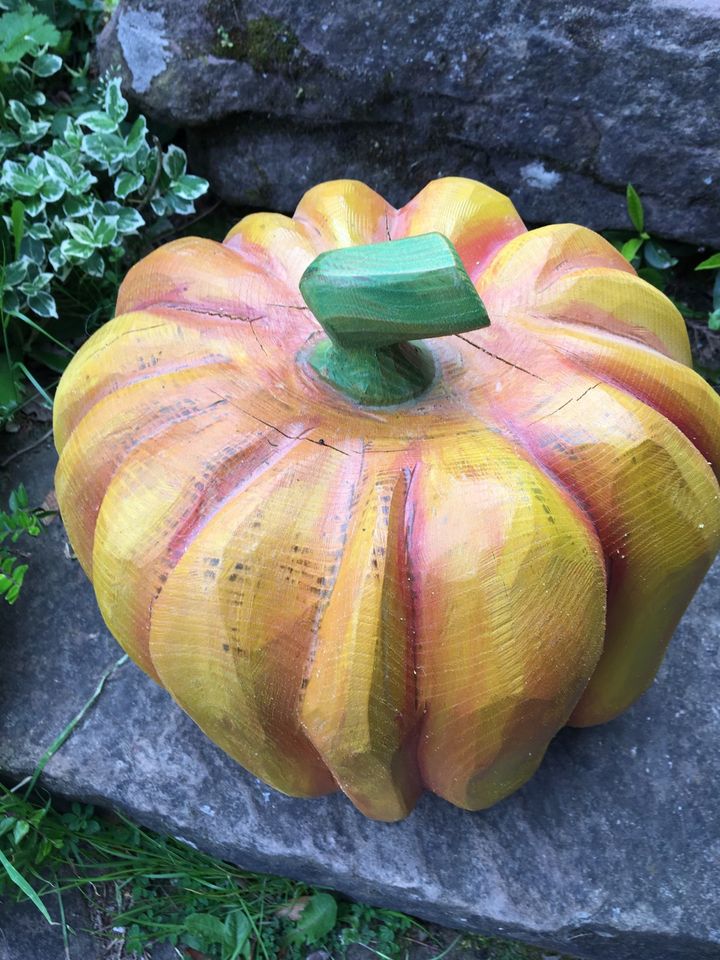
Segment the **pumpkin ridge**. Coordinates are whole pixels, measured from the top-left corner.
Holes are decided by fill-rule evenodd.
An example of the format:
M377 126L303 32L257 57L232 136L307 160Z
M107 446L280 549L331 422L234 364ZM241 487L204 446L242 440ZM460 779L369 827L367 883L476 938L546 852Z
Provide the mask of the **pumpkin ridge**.
M90 554L83 562L82 551L76 550L80 562L89 577L91 577L92 565L92 553L97 517L108 487L117 473L121 469L127 458L150 442L159 438L176 425L206 414L223 401L216 399L199 408L190 407L183 413L163 421L149 432L143 434L122 450L120 458L115 462L104 486L91 519L92 528L89 546ZM60 455L55 475L55 482L62 490L63 478L67 469L71 478L72 471L65 466L67 459L67 446L72 442L77 430L81 428L84 420L106 401L114 400L116 393L107 395L91 408L78 423L70 435ZM70 522L64 517L66 525L71 526ZM189 384L186 388L190 389L195 384ZM154 412L153 416L157 417L158 413ZM73 537L74 545L77 540ZM76 439L75 443L82 443ZM106 463L108 457L104 457Z
M367 816L391 822L405 817L415 804L421 790L414 745L417 736L414 658L404 545L406 541L406 508L410 471L405 450L400 457L387 455L383 463L361 463L352 507L330 595L318 613L300 708L302 725L340 787ZM359 561L364 572L358 577L356 570Z
M688 413L687 407L677 406L675 415L670 407L659 398L651 394L649 390L643 390L640 384L630 385L619 377L614 377L606 371L599 372L590 359L584 360L568 350L564 350L555 343L551 343L552 348L569 361L578 371L591 373L598 381L632 397L654 410L679 430L698 451L706 458L717 478L720 482L720 457L717 452L707 449L704 441L696 435L690 435L690 424L680 425L680 412ZM683 363L653 350L658 363L668 366L670 371L690 374L695 373ZM716 413L720 416L720 397L708 386L706 394L707 399L718 407ZM644 350L653 351L646 344L638 343L639 352ZM702 427L702 420L694 428ZM708 438L708 444L712 438L712 433ZM624 345L627 349L633 346Z
M151 641L153 608L167 581L184 553L191 549L196 538L217 513L265 473L278 465L294 443L290 442L274 448L270 447L262 462L257 464L253 453L264 452L267 436L261 435L238 447L230 460L220 460L221 451L215 451L216 464L211 466L207 484L194 503L181 493L178 502L179 523L166 541L162 536L157 539L157 559L153 562L156 584L152 584L143 576L138 595L152 587L153 592L148 600L147 615L142 626L135 622L132 610L136 597L126 604L119 621L111 608L103 601L101 575L97 576L100 606L106 621L114 624L112 631L117 638L125 633L123 647L144 666L149 662L152 666L151 675L158 680L158 673L152 659ZM116 555L117 551L101 561L101 554L106 549L101 542L93 550L93 566L100 562L102 568L111 563L110 570L103 573L110 584L116 579L112 572L115 568L122 569L128 561ZM105 515L118 496L114 489L107 488L111 496L103 499L97 522L106 525ZM122 483L122 471L115 473L115 484ZM224 471L228 471L218 486L216 477ZM136 451L136 457L140 457L147 451ZM134 634L133 638L127 634L131 630ZM174 443L183 442L182 436Z
M56 446L60 454L74 432L97 405L109 397L140 384L158 380L164 377L171 377L183 372L215 367L237 369L231 358L220 355L210 355L197 360L180 364L175 364L160 368L152 368L152 372L142 372L136 376L130 376L121 384L104 383L96 392L88 391L82 394L75 406L79 408L82 401L91 393L90 404L80 411L79 416L75 416L72 408L63 408L63 415L70 421L69 430L63 432L59 442ZM55 426L56 438L60 435L59 427Z
M571 457L561 461L567 468L560 476L568 486L570 476L588 504L588 515L597 530L604 554L608 560L607 573L608 603L607 630L619 630L627 641L624 654L615 633L607 632L605 649L616 662L611 671L601 657L600 665L609 682L605 688L591 680L573 715L573 725L590 725L611 719L647 688L652 679L669 636L666 624L673 626L697 586L696 568L708 568L712 558L712 526L706 527L712 485L718 486L706 460L683 432L659 412L627 391L617 389L619 424L623 417L639 417L638 440L629 440L612 468L593 466L587 454L581 456L575 468ZM618 520L609 507L613 488L627 476L646 443L665 460L663 483L656 486L657 511L664 511L656 533L664 540L662 549L656 549L653 567L649 567L642 538L650 520L645 509L647 497L641 490L624 490L622 527L628 540L621 538ZM701 510L701 480L708 495L706 513L699 512L701 537L694 536L698 542L692 565L688 557L683 583L673 582L674 533L671 538L670 523L685 550L693 527L689 513L681 514L663 489L670 483L684 484L684 495L697 490L691 509ZM663 622L654 623L658 610L645 617L637 599L631 603L630 588L644 583L646 591L649 577L653 578L655 601L663 598L673 581L672 593L678 613L671 612ZM555 472L549 460L558 461L563 448L551 448L556 431L536 421L525 424L526 447ZM625 679L632 689L622 694L622 656L630 663L636 652L646 650L646 666L633 666L637 680ZM612 397L613 385L602 383ZM570 423L583 422L577 414Z
M246 767L287 794L309 796L338 789L334 779L297 720L308 643L317 605L324 602L342 534L340 524L354 489L355 464L294 442L288 448L280 470L267 470L207 522L189 550L185 551L167 582L154 613L150 640L151 654L163 682L177 700L211 736ZM177 601L193 582L201 596L191 615L178 621Z

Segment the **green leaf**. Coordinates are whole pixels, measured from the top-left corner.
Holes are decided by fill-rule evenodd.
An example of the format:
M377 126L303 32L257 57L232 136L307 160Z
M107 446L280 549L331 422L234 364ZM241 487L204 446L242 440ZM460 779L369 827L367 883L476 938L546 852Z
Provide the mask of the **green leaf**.
M337 919L337 903L334 897L327 893L316 893L309 898L307 903L289 936L290 941L299 944L312 944L320 940L335 926Z
M33 197L39 193L42 187L46 173L43 161L38 156L33 156L25 166L15 161L4 161L2 173L2 181L11 191L24 196Z
M116 132L119 123L102 111L89 111L80 115L77 119L78 123L96 132Z
M64 183L54 177L49 176L44 181L40 191L40 196L48 203L53 203L61 199L65 192L66 187Z
M20 125L26 124L31 122L31 116L24 104L17 100L10 100L8 105L7 113Z
M62 66L62 58L53 54L45 53L35 58L31 69L36 76L43 78L51 76L58 72Z
M56 245L50 249L48 256L48 260L54 271L59 272L66 262L66 258L62 252L60 245Z
M669 253L666 248L654 240L651 239L646 241L643 251L645 260L649 266L661 270L668 269L678 263L678 260Z
M638 275L647 282L654 286L659 290L663 291L667 285L667 277L660 271L652 267L643 267L638 270Z
M69 163L62 157L56 153L47 150L43 158L47 169L53 176L67 186L71 184L76 177Z
M6 151L14 148L20 145L22 141L18 134L10 130L0 131L0 151Z
M82 140L82 150L89 156L110 172L114 172L121 164L124 157L125 144L123 139L115 133L91 133L84 136Z
M53 46L59 42L60 34L47 17L33 12L31 7L25 6L20 10L4 14L0 19L0 63L18 63L28 53L46 45Z
M85 260L93 254L94 248L90 245L81 242L77 240L68 238L60 243L60 250L63 257L67 260Z
M82 263L82 268L84 272L92 276L99 277L103 277L105 270L105 262L102 255L96 251Z
M42 317L49 318L57 318L58 314L54 298L45 291L39 291L28 297L28 306L33 312Z
M20 249L24 233L24 222L25 206L22 201L16 199L12 202L11 209L11 219L15 253L15 258L18 259L20 255Z
M144 183L144 177L138 173L123 172L119 174L115 181L115 195L120 199L124 199L130 194L140 189Z
M226 917L224 923L223 960L238 960L250 936L252 929L249 919L242 909L237 909L230 912Z
M121 82L119 78L113 78L107 85L105 96L105 111L118 125L125 117L128 110L128 103L122 95L120 88Z
M2 277L0 281L0 287L5 286L18 286L23 282L28 270L29 262L26 258L21 258L10 263L3 268Z
M162 167L167 174L170 180L177 180L185 175L186 169L186 156L184 151L180 148L174 145L170 145L162 159Z
M147 124L144 116L141 115L135 120L125 141L125 153L128 158L135 157L144 145L146 147Z
M644 229L644 212L642 202L638 194L632 185L628 182L626 190L626 196L627 210L631 221L636 230L641 234Z
M717 253L704 260L696 266L695 270L701 270L720 269L720 253Z
M92 200L85 196L77 197L66 197L63 205L63 209L66 216L71 218L83 216L89 213L92 207Z
M30 885L16 869L0 849L0 864L4 869L11 882L12 882L29 898L49 924L53 924L51 918L46 908L36 893ZM2 24L2 19L0 19L0 27Z
M84 224L72 222L66 224L68 230L72 237L80 243L92 247L96 244L95 243L93 232L90 227Z
M23 143L28 144L35 143L44 137L50 128L50 121L32 121L20 127L20 133Z
M186 215L191 214L194 210L194 205L192 200L183 199L182 197L174 193L168 193L163 199L167 206L166 212L170 212L182 215Z
M640 249L645 241L640 237L634 237L624 243L620 251L623 257L625 257L630 263L634 258Z
M95 246L100 247L108 246L113 243L117 235L117 226L118 218L116 217L106 216L101 218L93 225L92 230L93 241Z
M30 829L30 824L25 820L16 820L13 830L12 837L14 845L16 846L21 843L22 839L26 836ZM19 574L21 583L24 575L24 570L28 569L26 564L22 566L17 567L13 570L13 578L17 584L18 580L18 571L23 571Z
M188 916L185 921L185 931L201 939L205 945L222 944L225 940L225 928L223 923L216 917L210 914L194 913Z
M190 175L185 175L172 182L170 188L173 193L186 200L195 200L206 192L209 186L208 181L201 177Z
M118 232L125 235L136 233L145 226L145 222L141 214L135 209L128 207L122 207L118 213Z
M720 308L710 313L708 320L708 326L710 330L715 331L720 331Z

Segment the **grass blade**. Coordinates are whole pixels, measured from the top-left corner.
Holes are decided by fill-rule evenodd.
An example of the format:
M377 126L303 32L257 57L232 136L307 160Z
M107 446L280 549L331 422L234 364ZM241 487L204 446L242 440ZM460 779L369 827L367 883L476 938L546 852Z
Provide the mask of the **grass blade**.
M46 908L35 891L30 885L15 868L2 851L0 849L0 863L10 879L33 903L50 925L54 924Z

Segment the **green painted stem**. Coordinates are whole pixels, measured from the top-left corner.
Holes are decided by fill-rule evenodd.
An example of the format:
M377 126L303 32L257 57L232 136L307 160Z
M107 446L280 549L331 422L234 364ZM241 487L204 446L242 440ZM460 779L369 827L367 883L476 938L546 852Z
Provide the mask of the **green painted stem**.
M309 357L310 366L324 379L356 401L370 405L398 404L417 396L429 386L436 372L431 352L417 340L451 335L485 327L490 323L483 304L450 241L436 232L394 241L332 250L322 253L310 264L300 281L300 290L306 303L329 337L318 342Z

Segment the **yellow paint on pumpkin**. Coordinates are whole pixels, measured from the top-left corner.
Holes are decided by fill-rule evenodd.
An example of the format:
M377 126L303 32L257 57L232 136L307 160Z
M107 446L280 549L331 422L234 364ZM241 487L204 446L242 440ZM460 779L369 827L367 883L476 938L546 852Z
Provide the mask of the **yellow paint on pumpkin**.
M358 501L349 524L346 545L329 601L318 623L301 710L302 724L342 789L366 815L385 820L401 819L409 813L422 789L415 759L418 718L415 705L414 640L408 609L407 561L405 555L405 508L409 473L391 459L377 458L381 462L365 465Z
M417 640L418 700L425 714L418 756L425 784L456 805L473 809L490 806L520 786L534 772L552 736L566 722L601 654L605 611L605 581L602 554L595 535L570 499L562 495L546 476L505 439L485 433L472 442L445 445L419 463L412 481L409 562L415 600Z

